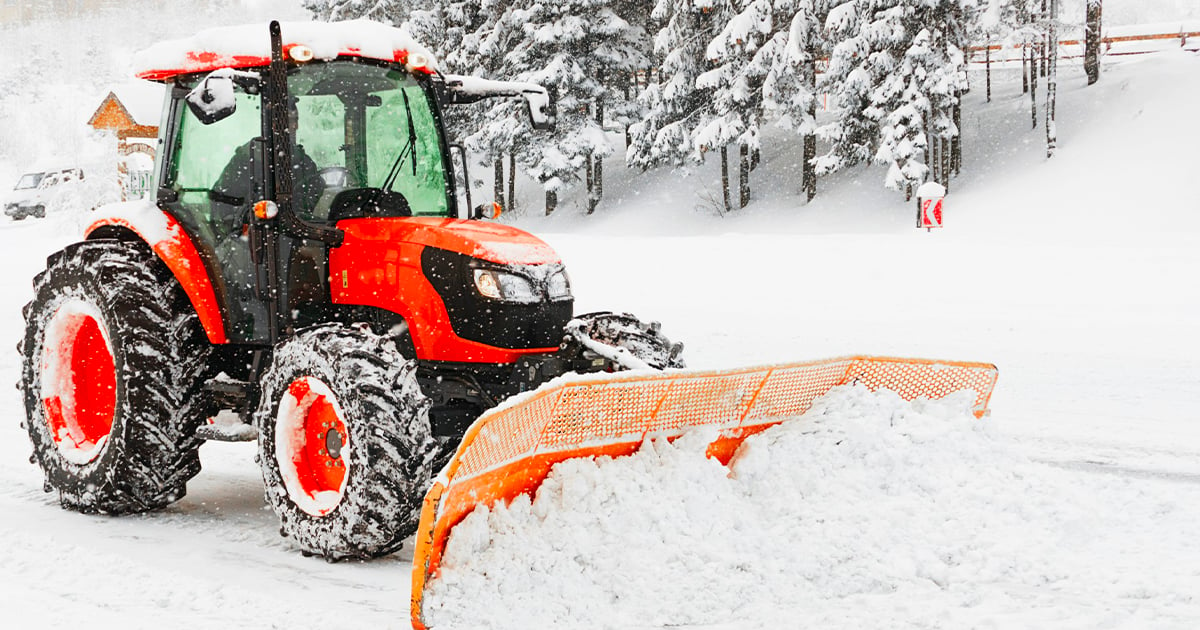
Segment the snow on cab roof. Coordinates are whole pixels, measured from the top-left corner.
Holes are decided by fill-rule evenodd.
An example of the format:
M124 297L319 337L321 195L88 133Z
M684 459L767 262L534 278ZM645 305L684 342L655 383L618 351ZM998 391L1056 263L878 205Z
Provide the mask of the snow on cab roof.
M244 68L267 65L270 58L270 40L268 24L263 23L207 29L187 38L162 42L138 53L134 59L134 71L139 78L165 82L177 75L209 71L224 67ZM314 58L327 60L342 56L353 56L407 64L411 55L424 55L423 64L414 64L417 68L432 72L437 69L433 55L410 35L406 25L399 28L367 20L355 20L339 22L281 22L281 31L285 52L294 46L303 45L312 50Z

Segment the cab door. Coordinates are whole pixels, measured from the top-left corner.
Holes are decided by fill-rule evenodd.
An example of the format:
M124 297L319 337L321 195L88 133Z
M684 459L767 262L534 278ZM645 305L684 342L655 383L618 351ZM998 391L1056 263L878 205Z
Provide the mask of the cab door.
M264 344L270 341L270 307L262 284L257 277L263 270L252 261L249 231L253 204L263 198L265 171L263 167L261 97L237 88L237 107L232 115L211 124L203 124L189 109L183 99L189 89L175 88L171 105L167 160L159 190L159 205L176 219L194 242L214 287L230 342Z

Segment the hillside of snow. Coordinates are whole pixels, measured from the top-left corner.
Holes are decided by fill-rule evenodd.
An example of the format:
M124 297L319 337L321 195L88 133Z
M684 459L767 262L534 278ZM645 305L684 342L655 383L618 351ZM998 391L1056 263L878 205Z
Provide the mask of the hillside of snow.
M915 208L882 185L883 172L873 166L822 178L813 204L797 202L799 147L783 133L765 138L764 166L753 174L754 203L732 216L718 216L702 197L717 182L715 165L627 177L617 161L608 165L607 197L595 216L585 217L567 199L556 217L539 217L536 191L523 192L524 212L508 219L555 246L570 270L579 312L617 308L662 321L665 334L685 342L688 365L703 369L862 353L989 361L1002 373L987 421L971 421L952 405L908 405L851 389L830 397L816 413L760 436L727 471L705 460L686 442L651 447L627 461L575 462L559 471L538 499L473 519L455 544L462 560L438 587L437 604L449 627L815 627L1194 628L1200 621L1200 546L1192 535L1200 501L1200 177L1200 56L1174 51L1106 62L1101 82L1088 88L1074 63L1060 66L1059 152L1046 160L1043 128L1032 129L1018 74L998 70L992 103L985 103L978 68L964 110L964 165L946 200L946 229L929 233L913 227ZM253 445L208 444L200 450L204 468L181 501L162 512L116 519L63 512L31 464L18 392L0 388L0 512L0 605L16 627L60 627L86 620L92 627L407 627L410 549L374 562L331 564L301 556L284 538L264 501ZM0 222L6 273L0 277L0 342L11 349L23 333L21 310L47 254L76 239L85 215L55 214L42 221ZM103 84L65 78L59 87L15 96L50 108L91 107L70 100ZM4 121L7 135L52 157L67 141L38 135L32 111ZM19 356L0 352L0 384L19 379ZM23 148L0 158L0 174L14 177L25 165ZM616 518L593 519L601 504Z

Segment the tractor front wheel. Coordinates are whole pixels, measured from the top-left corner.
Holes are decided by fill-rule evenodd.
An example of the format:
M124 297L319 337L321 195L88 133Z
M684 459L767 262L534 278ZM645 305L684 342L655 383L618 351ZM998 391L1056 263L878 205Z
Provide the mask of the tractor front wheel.
M263 381L261 401L256 417L260 432L259 461L263 471L267 500L281 520L281 532L293 539L304 551L332 560L373 558L396 551L417 526L422 498L432 476L436 450L428 419L429 401L420 393L415 374L415 364L404 359L391 341L372 333L367 326L323 325L303 331L277 348Z

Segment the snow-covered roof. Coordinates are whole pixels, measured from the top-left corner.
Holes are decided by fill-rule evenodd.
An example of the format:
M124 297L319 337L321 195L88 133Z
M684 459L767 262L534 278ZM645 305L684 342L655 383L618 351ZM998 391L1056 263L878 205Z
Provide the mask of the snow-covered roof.
M179 74L209 71L224 67L246 68L267 65L270 58L270 37L267 23L206 29L188 38L161 42L137 54L134 59L134 71L139 78L164 82ZM436 70L436 62L432 54L410 35L406 26L395 27L367 20L355 20L339 22L281 22L281 31L285 52L300 44L312 50L314 58L327 60L342 56L353 56L408 64L412 55L422 55L424 59L414 58L411 66L428 71Z

